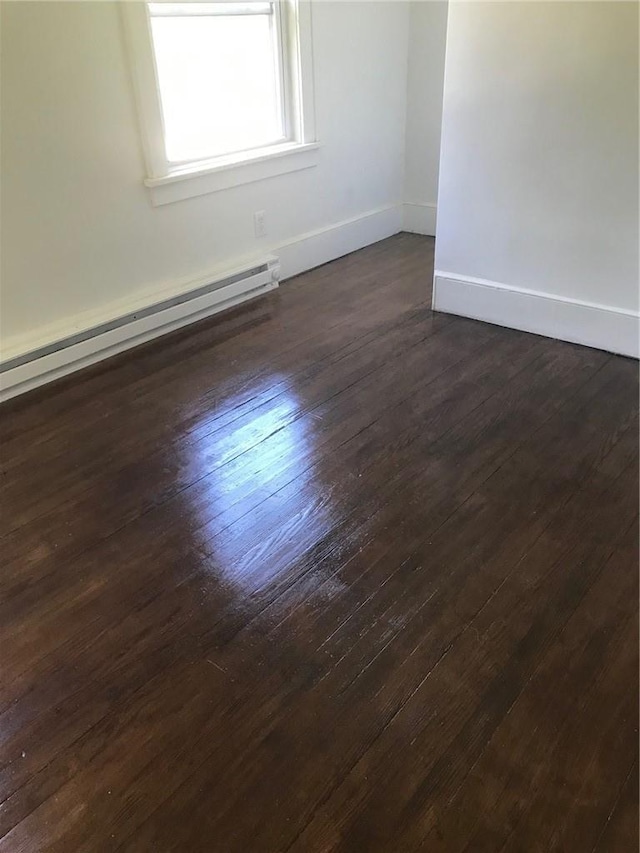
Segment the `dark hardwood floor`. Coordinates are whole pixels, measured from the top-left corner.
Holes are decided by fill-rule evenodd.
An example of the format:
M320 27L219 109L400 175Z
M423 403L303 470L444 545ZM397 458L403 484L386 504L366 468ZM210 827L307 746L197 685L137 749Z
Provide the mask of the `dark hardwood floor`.
M402 234L287 282L274 294L2 406L2 517L0 741L0 853L139 853L317 853L321 851L466 853L623 853L638 849L638 369L633 360L430 311L433 240Z

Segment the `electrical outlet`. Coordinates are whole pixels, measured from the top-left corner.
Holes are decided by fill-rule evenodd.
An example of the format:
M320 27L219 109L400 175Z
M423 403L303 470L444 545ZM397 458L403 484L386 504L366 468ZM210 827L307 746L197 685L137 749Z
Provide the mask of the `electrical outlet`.
M264 210L254 212L254 231L256 237L262 237L266 236L267 232L266 223L266 215Z

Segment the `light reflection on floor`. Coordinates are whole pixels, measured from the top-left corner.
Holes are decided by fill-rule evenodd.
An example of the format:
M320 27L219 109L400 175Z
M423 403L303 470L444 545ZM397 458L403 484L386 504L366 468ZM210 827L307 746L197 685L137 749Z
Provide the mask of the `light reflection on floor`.
M230 461L201 481L197 501L189 506L187 494L183 495L183 510L196 513L193 526L194 544L206 555L207 575L230 589L254 593L280 579L292 565L333 526L331 490L321 479L322 465L311 465L322 457L317 447L321 423L313 414L308 413L291 421L292 414L301 410L302 404L293 390L289 389L275 399L271 408L259 407L254 418L243 417L238 431L223 430L223 441L214 431L207 441L199 441L198 456L210 466L212 459L232 457ZM233 459L232 446L246 445L248 436L250 445L257 442L237 463ZM261 442L259 436L270 436ZM233 520L232 528L224 528Z

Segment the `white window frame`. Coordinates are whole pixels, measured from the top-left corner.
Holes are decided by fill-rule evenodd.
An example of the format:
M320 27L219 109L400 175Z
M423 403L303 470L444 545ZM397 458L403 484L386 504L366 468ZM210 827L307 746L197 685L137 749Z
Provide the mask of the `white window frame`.
M278 7L278 22L285 60L283 87L283 101L286 135L285 141L266 146L207 159L176 164L168 162L165 151L163 118L149 13L147 2L121 2L121 7L147 174L144 183L149 189L153 204L160 205L311 167L317 164L319 147L315 134L315 123L310 0L276 0Z

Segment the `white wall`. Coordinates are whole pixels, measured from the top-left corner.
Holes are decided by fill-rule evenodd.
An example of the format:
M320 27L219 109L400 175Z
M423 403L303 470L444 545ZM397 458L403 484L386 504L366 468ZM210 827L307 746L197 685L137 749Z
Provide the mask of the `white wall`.
M449 4L436 258L436 308L630 354L638 352L638 5L625 2L511 2Z
M444 65L447 17L447 0L415 0L411 4L409 46L407 77L407 111L405 152L404 209L403 226L405 230L426 234L435 235L442 108Z
M144 170L118 6L111 2L14 2L2 4L2 233L1 326L4 349L16 351L70 332L90 319L107 319L124 299L203 274L244 257L260 256L302 235L356 218L355 222L283 251L292 266L317 263L400 230L405 133L406 73L409 9L405 2L318 2L313 4L313 41L317 132L322 145L318 167L155 208L142 184ZM253 237L253 211L267 211L268 238Z

